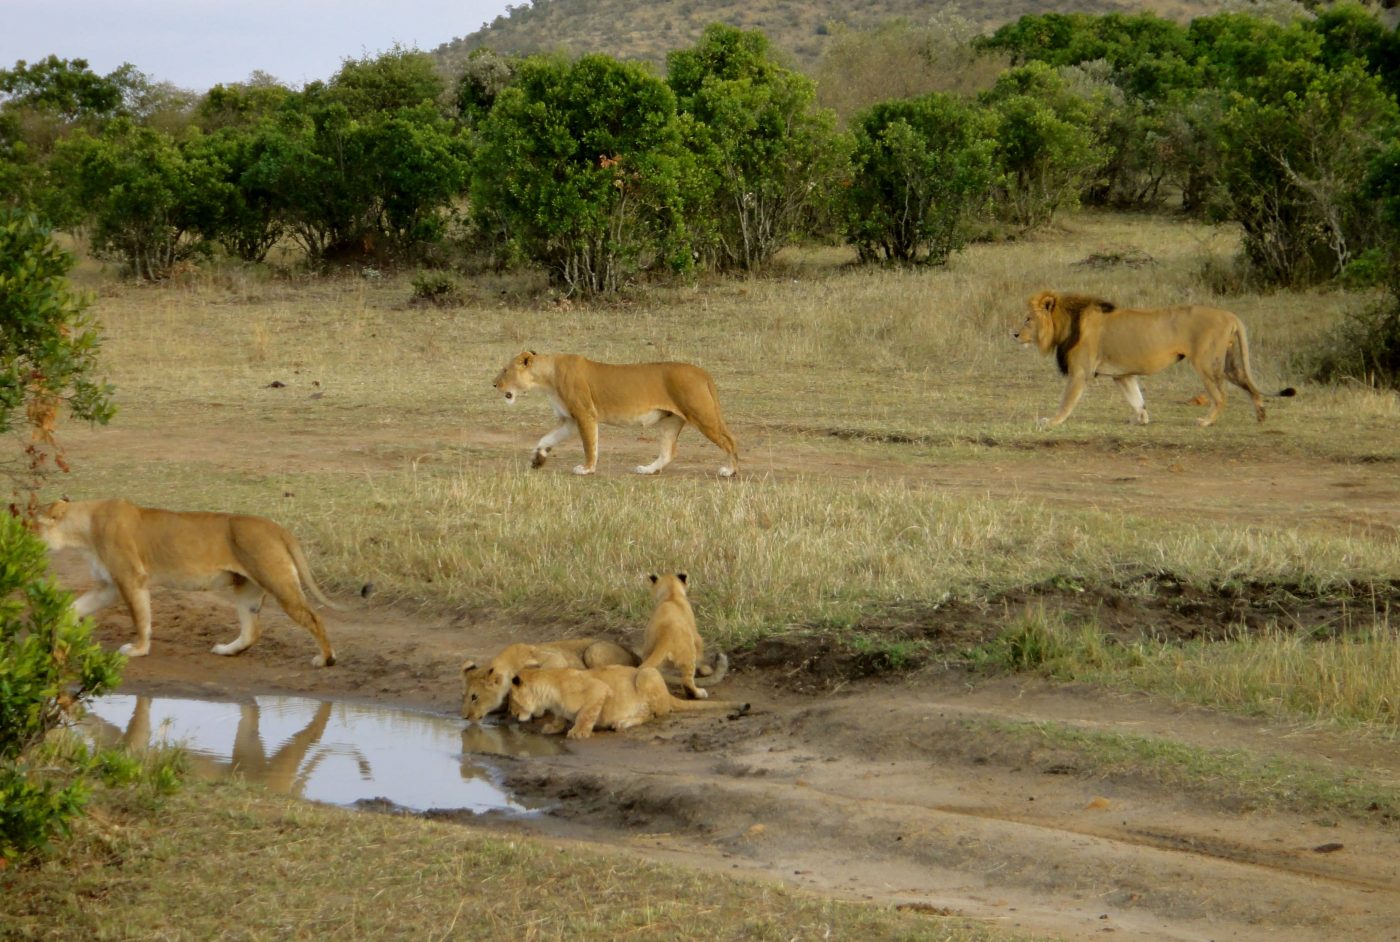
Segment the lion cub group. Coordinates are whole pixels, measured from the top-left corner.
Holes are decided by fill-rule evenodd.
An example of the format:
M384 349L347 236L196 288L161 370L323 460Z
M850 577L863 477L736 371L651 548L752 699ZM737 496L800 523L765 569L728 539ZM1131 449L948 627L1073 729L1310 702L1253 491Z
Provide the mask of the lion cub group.
M510 644L482 667L470 660L463 664L463 717L476 722L505 706L510 715L523 722L547 717L542 731L555 734L568 728L568 738L589 738L595 728L623 730L676 711L707 710L747 711L749 704L709 699L704 687L721 681L727 670L727 657L718 653L713 666L704 663L704 647L687 594L687 574L650 576L655 604L640 655L614 642L583 638L539 644ZM685 692L694 699L673 697L660 670L673 667Z

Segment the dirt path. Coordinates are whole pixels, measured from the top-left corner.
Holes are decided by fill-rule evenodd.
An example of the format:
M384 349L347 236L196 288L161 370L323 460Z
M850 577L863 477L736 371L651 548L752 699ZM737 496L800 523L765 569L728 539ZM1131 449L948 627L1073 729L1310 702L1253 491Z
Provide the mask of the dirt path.
M966 682L962 676L931 673L901 681L855 681L825 693L792 681L793 665L738 656L721 695L753 703L751 715L735 720L697 715L573 745L557 756L500 759L512 789L553 801L553 813L532 821L475 820L474 826L576 838L683 865L762 875L830 896L891 901L933 913L957 913L1015 929L1064 937L1157 940L1400 940L1400 844L1395 831L1196 799L1151 783L1093 777L1046 748L990 746L969 733L969 721L1053 720L1090 730L1165 736L1214 748L1236 746L1368 769L1378 779L1400 782L1400 747L1163 707L1130 697L1007 681ZM940 465L841 459L800 432L773 430L746 465L752 474L892 475L963 493L1132 510L1147 504L1193 517L1400 530L1400 481L1392 467L1243 457L1222 477L1209 457L1055 448L1035 457L1033 474L1021 455ZM232 609L212 597L161 592L155 596L153 653L126 668L125 690L168 696L233 696L268 693L389 703L456 713L459 664L521 638L518 626L431 615L355 599L327 619L341 661L331 670L310 668L313 643L279 612L269 612L263 640L239 659L218 659L208 649L238 632ZM406 442L397 428L355 437L308 434L269 442L256 427L225 426L206 437L207 461L256 472L274 468L375 470L399 467L413 457L457 459L476 448L525 457L519 436L423 423ZM75 435L68 446L79 464L88 450L133 457L160 452L162 432L130 427ZM112 608L100 618L99 640L114 648L131 636L126 612ZM67 554L57 561L61 578L76 588L88 580L81 562ZM674 474L711 473L694 449ZM631 465L623 447L608 455L613 472Z

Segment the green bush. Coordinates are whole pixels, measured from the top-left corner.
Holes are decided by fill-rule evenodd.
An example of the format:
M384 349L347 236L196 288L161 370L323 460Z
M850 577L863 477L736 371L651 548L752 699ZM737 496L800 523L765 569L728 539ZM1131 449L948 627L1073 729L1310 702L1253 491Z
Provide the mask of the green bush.
M570 292L589 295L620 290L632 275L657 266L687 268L692 258L682 215L681 184L690 160L681 145L672 90L639 63L624 63L596 53L570 63L542 57L521 61L511 84L502 90L478 130L479 144L472 163L471 200L479 230L496 240L503 255L518 254L546 267L553 282Z
M56 764L52 755L40 756L45 738L78 704L117 685L123 657L103 652L90 636L91 623L72 614L71 598L48 577L47 551L41 542L28 532L18 517L0 516L0 862L13 860L46 848L51 838L68 831L71 819L80 812L88 794L86 779L93 766L80 756L70 762Z
M848 241L856 247L862 259L941 264L966 244L967 219L985 206L993 179L992 147L986 115L951 96L934 93L920 98L884 102L858 114L854 122L853 178L846 195L846 228Z

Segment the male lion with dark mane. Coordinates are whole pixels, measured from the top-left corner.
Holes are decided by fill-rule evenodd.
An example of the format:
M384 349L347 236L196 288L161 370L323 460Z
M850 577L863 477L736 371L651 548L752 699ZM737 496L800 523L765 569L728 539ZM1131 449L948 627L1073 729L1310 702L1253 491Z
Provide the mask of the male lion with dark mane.
M1148 309L1118 309L1113 303L1091 296L1043 291L1029 298L1029 315L1013 336L1021 345L1035 344L1043 354L1055 353L1057 365L1068 381L1057 414L1045 424L1052 428L1066 421L1092 378L1101 374L1112 377L1133 411L1133 422L1146 425L1149 420L1138 377L1152 375L1183 359L1188 359L1204 383L1210 403L1210 413L1197 420L1200 427L1210 426L1216 421L1226 404L1225 383L1226 379L1250 394L1258 421L1265 421L1264 397L1251 376L1245 327L1237 316L1227 310L1196 305L1185 305ZM1281 397L1296 395L1291 387L1270 395Z
M492 384L512 405L521 393L541 387L548 396L560 424L538 442L531 459L534 469L543 465L553 447L578 434L584 451L584 463L573 468L574 474L592 474L596 470L598 424L655 427L660 431L660 453L653 463L635 468L639 474L657 474L674 459L678 436L688 422L694 425L729 457L730 463L720 468L721 477L730 477L738 472L738 450L720 412L715 384L709 373L696 365L674 362L607 364L571 354L540 354L528 350L515 357L501 371Z

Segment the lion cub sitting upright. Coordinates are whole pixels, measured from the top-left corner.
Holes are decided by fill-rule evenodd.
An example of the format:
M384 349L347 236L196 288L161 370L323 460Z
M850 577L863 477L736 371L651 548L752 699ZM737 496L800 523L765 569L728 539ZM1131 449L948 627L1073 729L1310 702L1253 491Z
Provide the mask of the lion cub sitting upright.
M641 666L645 668L661 668L669 664L678 671L682 685L690 698L704 699L709 693L697 685L696 674L708 677L707 686L718 682L727 673L728 659L723 653L717 654L713 668L704 664L704 643L698 632L694 615L687 593L687 575L683 572L661 576L653 574L648 577L653 586L653 594L656 604L647 629L643 645Z
M633 652L613 642L582 638L535 644L516 643L507 646L484 666L479 666L471 659L462 664L463 690L462 715L466 720L479 721L503 705L517 674L524 669L555 668L591 668L617 665L636 666L640 661Z
M261 634L259 614L266 595L271 594L290 617L313 635L321 651L311 662L316 666L331 666L336 658L319 615L309 606L302 584L325 606L335 608L316 585L297 539L275 522L258 516L205 512L177 512L141 507L120 499L78 501L59 500L41 510L36 519L36 532L52 552L75 547L87 557L99 584L75 600L73 608L81 618L101 610L121 596L129 608L138 638L119 650L130 658L149 653L152 636L149 586L161 585L184 590L219 590L233 597L242 627L237 640L211 648L218 655L237 655L254 643Z
M571 723L567 736L573 739L590 738L595 728L624 730L675 711L718 710L734 709L741 714L748 711L748 704L715 700L700 702L679 699L670 694L659 671L645 667L610 666L586 670L568 668L523 670L513 679L509 702L510 713L523 722L539 716L549 715L554 717L544 729L545 733L558 733Z

